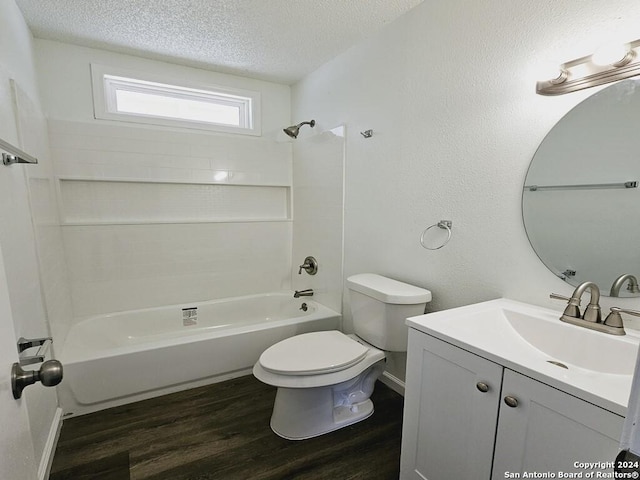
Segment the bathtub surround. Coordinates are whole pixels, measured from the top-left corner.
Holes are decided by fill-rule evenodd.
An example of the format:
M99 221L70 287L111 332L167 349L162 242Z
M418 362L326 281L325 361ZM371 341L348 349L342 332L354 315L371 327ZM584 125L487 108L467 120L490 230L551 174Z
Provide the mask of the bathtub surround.
M43 40L37 40L38 68L49 79L41 86L48 114L52 153L60 196L60 210L75 318L118 311L291 289L292 209L291 143L278 141L283 125L289 124L289 89L285 86ZM191 83L227 85L261 92L263 137L211 133L195 130L165 128L94 119L91 86L86 80L90 64L113 65L170 79L188 79Z
M344 190L345 142L346 126L339 126L328 130L302 132L293 145L292 185L294 201L294 206L292 269L291 273L293 288L298 290L312 288L314 292L314 299L336 311L341 311L343 291L343 259ZM304 273L298 275L299 266L307 255L313 255L320 264L318 274L311 276Z
M103 313L280 290L290 288L291 224L291 148L289 144L260 139L188 132L172 132L135 126L50 120L51 149L59 182L61 220L76 318Z
M60 211L76 321L90 315L155 306L290 289L314 288L316 300L339 312L342 304L344 141L344 126L330 129L304 128L294 142L281 131L289 124L289 87L224 75L92 49L37 39L38 66L50 79L42 88L49 115L49 132L60 196ZM191 82L230 82L235 87L261 91L263 137L216 134L94 120L90 87L85 80L91 63L114 64L131 69L147 69L156 76L189 78ZM297 275L297 267L306 255L314 255L322 265L318 276Z

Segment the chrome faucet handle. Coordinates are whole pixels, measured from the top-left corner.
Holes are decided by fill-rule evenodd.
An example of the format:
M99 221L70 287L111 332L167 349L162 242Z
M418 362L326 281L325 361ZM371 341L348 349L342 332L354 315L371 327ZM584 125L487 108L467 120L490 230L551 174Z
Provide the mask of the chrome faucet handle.
M630 315L639 316L640 318L640 311L618 308L620 307L611 307L609 315L605 318L604 325L611 327L620 328L624 335L624 326L622 317L620 313L625 313Z
M310 275L315 275L318 270L318 263L313 256L307 256L304 260L303 264L299 266L298 274L301 274L303 269Z
M568 304L563 313L563 316L566 316L574 318L581 318L580 309L579 310L580 301L579 297L577 300L573 297L569 297L561 295L555 293L551 293L550 296L551 299L564 300L568 302Z

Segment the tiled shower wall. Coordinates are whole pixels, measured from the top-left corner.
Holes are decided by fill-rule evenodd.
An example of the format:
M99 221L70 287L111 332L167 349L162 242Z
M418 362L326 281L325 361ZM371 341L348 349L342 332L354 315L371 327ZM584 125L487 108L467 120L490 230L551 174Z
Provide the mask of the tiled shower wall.
M290 288L292 227L291 218L291 144L262 138L170 131L135 126L50 120L49 129L52 156L58 184L60 214L75 317L161 305L176 304Z

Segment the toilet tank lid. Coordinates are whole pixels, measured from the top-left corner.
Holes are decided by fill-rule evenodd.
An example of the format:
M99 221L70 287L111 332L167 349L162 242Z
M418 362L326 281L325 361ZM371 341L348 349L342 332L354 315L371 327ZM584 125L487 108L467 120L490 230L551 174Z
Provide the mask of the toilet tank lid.
M347 278L347 284L348 288L389 304L417 304L430 302L432 298L431 292L428 290L385 277L377 274L369 273L355 274Z

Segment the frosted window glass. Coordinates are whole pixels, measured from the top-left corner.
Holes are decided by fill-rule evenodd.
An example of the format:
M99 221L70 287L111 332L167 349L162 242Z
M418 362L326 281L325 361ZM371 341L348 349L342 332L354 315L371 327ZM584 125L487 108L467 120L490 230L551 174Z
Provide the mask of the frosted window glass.
M131 91L116 89L116 107L118 112L146 115L161 117L221 124L235 126L241 126L240 119L240 107L233 105L216 104L210 101L180 98L151 93Z

